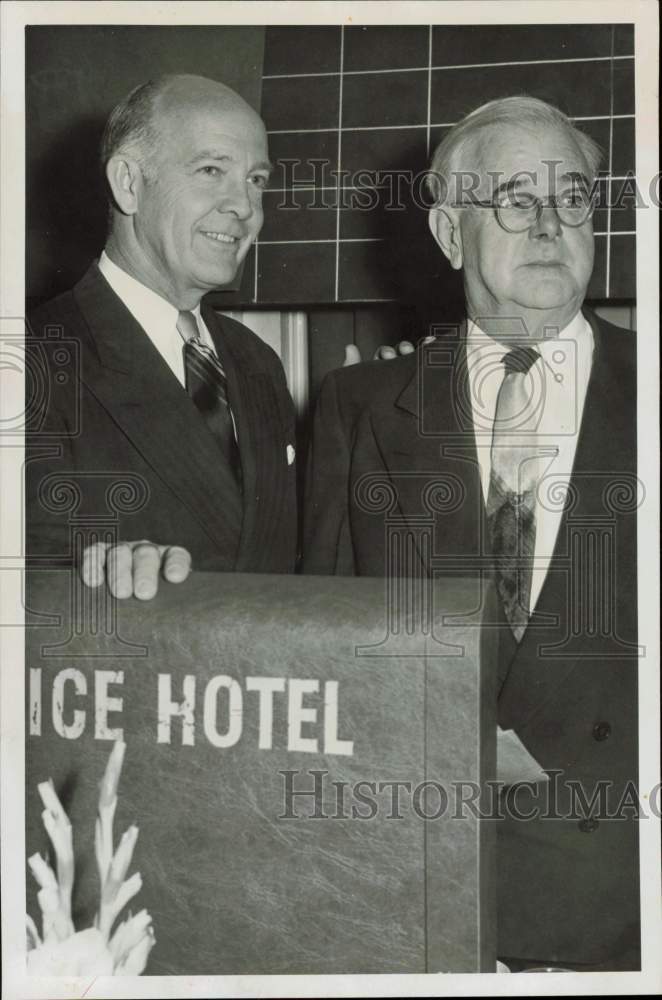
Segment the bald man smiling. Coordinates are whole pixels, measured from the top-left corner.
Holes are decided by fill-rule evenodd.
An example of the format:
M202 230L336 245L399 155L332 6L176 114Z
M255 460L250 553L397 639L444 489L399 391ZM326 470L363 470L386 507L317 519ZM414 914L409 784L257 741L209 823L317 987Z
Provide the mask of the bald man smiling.
M296 533L293 409L279 357L247 328L200 303L205 293L232 281L263 224L262 195L270 171L264 122L241 97L219 82L191 75L166 76L137 87L110 114L102 141L102 161L108 186L110 223L105 249L75 288L40 308L29 320L35 344L44 344L54 329L76 346L70 366L54 366L47 374L53 389L64 374L68 392L52 392L39 432L28 436L27 537L30 557L78 558L70 550L70 510L52 500L60 484L68 483L77 495L76 511L87 515L81 571L86 582L96 586L106 579L115 596L153 597L161 575L175 582L184 579L191 568L226 571L289 572L295 567ZM118 546L102 534L112 521Z

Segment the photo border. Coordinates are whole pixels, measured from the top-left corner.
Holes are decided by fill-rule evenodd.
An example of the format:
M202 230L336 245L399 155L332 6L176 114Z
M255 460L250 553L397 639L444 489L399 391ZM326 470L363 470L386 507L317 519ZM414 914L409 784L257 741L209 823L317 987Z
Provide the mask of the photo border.
M22 530L22 488L23 446L14 441L0 442L4 485L0 529L0 751L3 998L117 997L316 996L561 995L655 993L662 989L662 905L660 899L660 819L640 821L642 925L642 971L635 973L570 973L559 979L521 972L516 978L493 974L136 977L84 979L26 977L25 970L25 867L23 575L21 558L3 554L24 550L17 543L17 531ZM23 249L25 245L24 27L29 24L286 24L290 23L379 24L635 23L636 150L637 178L650 178L658 173L658 4L642 0L625 4L611 0L559 0L528 2L315 3L242 3L10 2L2 6L2 101L0 239L0 319L3 335L22 337L25 278ZM657 559L659 531L659 343L659 252L657 212L637 212L638 468L648 494L638 516L639 641L648 651L639 668L640 752L640 789L652 789L659 779L660 749L659 696L659 577ZM23 382L4 369L0 419L7 420L24 409Z

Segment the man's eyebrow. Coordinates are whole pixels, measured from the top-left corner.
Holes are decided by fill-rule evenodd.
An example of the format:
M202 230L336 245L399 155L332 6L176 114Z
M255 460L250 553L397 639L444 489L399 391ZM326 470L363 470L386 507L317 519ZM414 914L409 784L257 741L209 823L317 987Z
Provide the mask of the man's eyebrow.
M504 181L495 189L494 194L496 196L504 192L516 190L532 180L529 172L523 172L514 180ZM572 171L558 176L558 181L569 181L572 183L579 183L589 188L589 181L586 175L580 171Z
M520 186L525 182L521 178L515 181L511 180L502 182L494 191L494 195L496 196L504 192L511 191ZM532 178L528 178L529 180Z
M216 149L203 150L196 154L189 162L193 165L205 160L215 160L219 161L232 162L235 158L230 154ZM263 160L254 165L250 170L264 170L271 174L274 168L271 162L267 160Z
M210 159L224 161L228 161L232 160L232 156L230 154L222 152L218 150L209 149L207 150L203 150L196 154L190 161L191 165L197 163L203 160Z
M588 188L590 184L589 178L581 171L577 171L575 172L571 172L562 175L560 179L562 180L567 178L568 179L575 182L577 181L584 185L584 186Z

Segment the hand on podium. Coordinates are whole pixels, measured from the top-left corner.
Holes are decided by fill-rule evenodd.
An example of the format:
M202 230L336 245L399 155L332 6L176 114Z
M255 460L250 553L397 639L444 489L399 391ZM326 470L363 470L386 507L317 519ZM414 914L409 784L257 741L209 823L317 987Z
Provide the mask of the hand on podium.
M87 547L82 555L81 576L86 586L97 587L105 582L114 597L122 599L133 596L142 600L151 600L156 596L160 577L172 583L180 583L187 579L191 569L191 556L187 550L178 546L162 546L147 540L123 542L114 545L100 543Z

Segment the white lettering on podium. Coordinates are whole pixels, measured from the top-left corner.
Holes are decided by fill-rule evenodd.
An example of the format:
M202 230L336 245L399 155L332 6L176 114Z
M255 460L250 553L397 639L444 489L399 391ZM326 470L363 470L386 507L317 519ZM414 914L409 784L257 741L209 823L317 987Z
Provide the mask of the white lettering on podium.
M259 749L272 749L273 719L273 696L275 692L282 693L285 689L285 677L248 676L246 680L246 690L259 692L259 740L258 745Z
M353 755L353 740L338 739L338 681L326 681L324 692L324 752L339 755Z
M317 708L303 708L303 696L307 693L316 693L319 689L319 681L312 679L302 680L290 679L288 689L288 750L316 753L318 752L318 740L314 738L306 738L301 735L301 728L304 723L314 723L317 719Z
M84 731L86 715L85 711L76 708L73 713L73 721L68 725L64 723L64 693L65 685L69 680L73 683L76 695L85 695L87 691L87 683L85 675L79 670L72 668L66 668L58 673L54 679L52 695L52 713L54 729L59 736L68 739L78 739Z
M171 743L171 720L173 716L182 716L182 745L193 746L195 741L194 730L195 690L196 679L194 675L186 675L182 681L183 699L180 704L172 701L171 686L171 676L167 674L158 674L158 700L157 743Z
M156 737L158 743L192 746L203 736L212 746L222 749L232 747L257 731L257 745L259 750L272 750L276 739L280 748L286 740L288 751L352 756L355 740L340 737L339 683L334 680L321 682L317 679L263 676L233 677L224 673L212 676L199 693L203 701L196 702L198 678L192 673L174 680L170 673L158 673L157 678L157 716ZM93 724L95 739L110 741L126 739L125 729L109 720L110 713L123 713L125 701L133 696L129 687L120 695L113 693L112 685L125 685L125 672L96 669L90 677L77 668L63 668L50 679L44 678L42 668L31 668L29 680L29 734L41 737L43 725L43 684L52 683L51 715L54 730L62 739L78 739ZM287 712L287 735L274 728L276 706L281 706L278 721ZM141 703L142 717L147 720L151 709L147 703ZM244 692L257 692L257 699L245 699ZM312 704L306 704L307 696L317 696ZM275 701L276 695L282 695L281 703Z
M226 675L218 675L210 680L206 688L204 699L203 725L205 734L211 744L220 748L227 748L237 743L241 735L243 726L243 698L241 689L237 681ZM218 730L218 693L221 688L226 688L228 692L228 723L226 732L222 735Z
M30 735L41 735L42 701L42 688L41 684L42 672L41 668L30 668L29 731Z
M123 698L111 696L108 692L108 685L113 684L124 684L124 671L116 671L97 670L95 674L95 738L102 740L123 740L123 728L109 728L108 723L108 712L121 712L123 708Z

